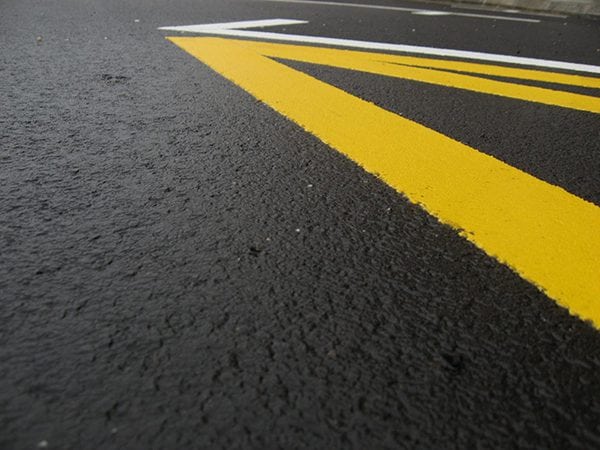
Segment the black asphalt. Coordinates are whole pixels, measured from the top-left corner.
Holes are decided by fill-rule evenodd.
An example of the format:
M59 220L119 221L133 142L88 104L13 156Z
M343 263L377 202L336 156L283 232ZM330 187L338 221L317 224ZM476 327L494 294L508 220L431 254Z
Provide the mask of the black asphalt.
M3 0L0 7L0 449L387 448L600 448L600 332L557 305L538 290L363 170L163 38L157 27L255 19L288 18L309 20L310 24L287 27L285 32L450 48L600 64L600 21L583 18L543 18L539 25L459 17L428 17L396 12L247 1L137 0ZM289 63L335 85L423 123L600 205L600 118L596 115L305 64ZM376 4L411 5L405 2L378 0Z

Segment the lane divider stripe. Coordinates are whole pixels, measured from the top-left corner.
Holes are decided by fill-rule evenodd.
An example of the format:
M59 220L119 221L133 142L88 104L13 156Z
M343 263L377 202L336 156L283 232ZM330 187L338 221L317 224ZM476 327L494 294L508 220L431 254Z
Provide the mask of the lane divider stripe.
M252 48L263 55L276 58L330 66L381 75L406 79L500 96L595 113L600 113L600 98L576 93L489 79L458 73L455 67L465 68L458 64L454 66L452 61L440 61L439 66L451 70L431 69L425 68L426 62L420 62L421 67L393 64L383 61L378 54L325 48L254 42ZM544 75L533 76L530 69L527 73L530 77L552 82L556 80L565 81L565 75L542 72ZM513 74L514 69L496 66L496 70L491 70L497 75L505 76ZM589 79L585 77L572 76L567 80L572 83L581 81L585 84Z

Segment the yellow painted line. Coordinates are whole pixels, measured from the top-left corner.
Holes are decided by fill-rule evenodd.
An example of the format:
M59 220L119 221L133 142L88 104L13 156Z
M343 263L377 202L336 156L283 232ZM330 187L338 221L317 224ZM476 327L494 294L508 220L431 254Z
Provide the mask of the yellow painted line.
M576 315L600 327L600 208L593 204L422 125L392 113L267 57L257 51L252 42L200 37L170 37L171 41L282 114L298 124L381 179L443 222L458 230L460 234L537 286L549 296Z
M434 68L469 73L542 82L596 89L600 89L600 78L538 70L524 69L502 66L436 59L411 57L395 55L376 55L383 57L374 58L372 53L369 58L389 63L420 67Z
M523 69L472 63L452 61L430 59L423 61L408 61L408 59L417 60L420 58L413 58L405 57L407 61L401 62L397 62L382 60L382 62L386 62L421 67L444 69L448 70L507 78L518 79L574 86L595 89L600 89L600 78L590 77L537 70Z
M600 89L600 77L593 77L540 70L535 70L459 61L397 55L350 50L342 50L319 47L275 44L266 42L254 42L256 49L266 56L279 57L300 60L307 58L314 60L326 61L331 58L337 59L344 55L345 59L354 61L361 60L409 66L429 68L484 75L574 86L596 89Z
M402 65L394 63L404 59L412 61L419 59L390 55L386 60L384 55L362 52L314 47L256 42L251 42L252 49L265 56L330 66L422 82L522 100L590 112L600 113L600 98L569 92L489 79L457 73L454 71L464 70L466 66L477 73L507 77L518 77L530 80L556 83L560 80L564 82L566 77L571 84L577 82L589 86L594 80L600 88L600 79L588 77L559 74L548 72L508 68L493 66L487 71L483 70L484 65L446 61L439 61L435 65L430 58L420 63L419 68L414 65ZM424 68L427 66L435 66L453 71Z

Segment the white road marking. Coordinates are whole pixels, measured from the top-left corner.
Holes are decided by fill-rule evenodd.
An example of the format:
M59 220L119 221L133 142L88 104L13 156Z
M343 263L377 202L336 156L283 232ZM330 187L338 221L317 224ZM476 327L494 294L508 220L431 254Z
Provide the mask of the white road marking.
M288 19L264 19L260 20L252 20L210 24L194 25L191 27L201 27L202 31L197 32L203 32L215 29L217 30L228 29L239 29L263 27L282 26L286 25L303 24L309 23L307 21ZM167 29L167 27L162 27L161 29Z
M444 16L455 15L455 14L448 12L444 11L426 10L421 10L419 11L412 11L413 16L414 15L433 16ZM265 0L268 1L270 0Z
M301 4L335 6L373 9L404 12L409 12L416 15L433 16L456 16L477 18L499 20L515 21L533 23L540 23L540 20L536 19L514 17L494 15L457 12L437 10L434 10L378 5L336 2L324 1L302 0L260 0L264 1Z
M455 3L447 5L451 8L456 9L462 9L477 10L489 12L498 12L514 14L518 14L530 16L567 19L569 16L561 14L537 11L526 11L515 9L508 9L496 7L492 4L481 4L469 3L468 5L464 3Z
M600 66L541 59L449 49L398 44L353 40L315 36L298 35L258 31L239 30L242 28L291 25L308 23L307 21L288 19L269 19L263 20L180 26L168 26L158 28L162 30L197 33L265 40L283 41L364 49L429 55L474 60L499 62L509 64L530 66L564 70L600 74Z

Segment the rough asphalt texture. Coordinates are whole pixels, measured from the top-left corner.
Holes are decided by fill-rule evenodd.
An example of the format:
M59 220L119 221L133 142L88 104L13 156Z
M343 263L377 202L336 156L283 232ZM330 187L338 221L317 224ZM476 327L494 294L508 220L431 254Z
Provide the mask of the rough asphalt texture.
M244 1L145 1L5 0L0 9L0 449L303 448L600 448L600 333L556 305L535 288L352 163L165 40L158 26L282 17L310 20L292 32L493 52L599 64L600 22L581 19L545 19L541 25ZM587 199L600 204L600 123L598 116L401 81L293 63L299 68L392 110L403 113Z

